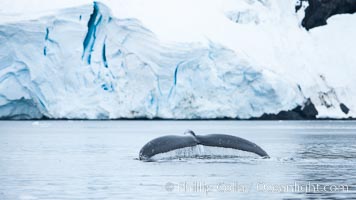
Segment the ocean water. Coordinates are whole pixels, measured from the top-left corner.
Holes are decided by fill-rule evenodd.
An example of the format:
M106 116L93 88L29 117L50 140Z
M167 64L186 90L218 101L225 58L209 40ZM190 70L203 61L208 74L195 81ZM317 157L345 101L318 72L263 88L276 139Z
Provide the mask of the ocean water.
M0 200L44 199L48 200L61 199L198 199L216 199L220 198L229 199L298 199L349 199L356 196L356 121L351 121L0 121ZM154 162L142 162L137 159L140 148L151 139L168 134L182 135L186 129L191 129L198 134L220 133L238 136L254 142L263 148L272 158L264 159L253 156L222 156L218 154L231 154L226 149L208 150L215 156L195 157L167 157L163 155Z

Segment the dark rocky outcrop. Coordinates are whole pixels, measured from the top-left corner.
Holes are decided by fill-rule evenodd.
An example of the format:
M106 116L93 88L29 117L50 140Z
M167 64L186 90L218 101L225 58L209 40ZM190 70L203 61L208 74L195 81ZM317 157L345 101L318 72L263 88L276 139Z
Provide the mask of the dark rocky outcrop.
M342 111L343 112L346 114L348 114L350 110L345 104L341 103L340 104L340 108Z
M316 117L318 114L318 112L313 104L309 98L304 105L305 106L298 106L292 110L288 111L282 111L277 114L264 114L260 117L259 118L255 118L253 119L264 120L307 120L316 119Z
M296 5L296 10L299 10L303 1L308 1L309 5L306 9L305 12L305 16L302 22L302 26L306 28L308 30L315 27L325 25L327 24L327 19L332 16L338 14L352 14L356 12L356 0L301 0L300 4Z

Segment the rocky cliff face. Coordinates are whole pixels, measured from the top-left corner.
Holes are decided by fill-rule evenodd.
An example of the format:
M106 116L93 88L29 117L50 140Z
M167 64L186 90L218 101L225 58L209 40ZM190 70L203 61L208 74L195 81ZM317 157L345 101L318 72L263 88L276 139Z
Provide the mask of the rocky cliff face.
M351 14L356 12L356 0L303 0L298 3L295 10L299 10L304 2L308 2L309 6L306 8L305 12L305 16L302 22L302 25L308 30L312 28L324 25L328 24L327 23L327 19L332 16L338 14Z

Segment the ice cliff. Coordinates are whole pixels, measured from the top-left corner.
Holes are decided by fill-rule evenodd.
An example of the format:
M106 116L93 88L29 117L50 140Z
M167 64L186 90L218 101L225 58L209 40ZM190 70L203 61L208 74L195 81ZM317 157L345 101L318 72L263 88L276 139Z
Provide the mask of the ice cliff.
M295 13L295 1L283 0L195 1L186 12L178 11L181 7L169 6L162 0L146 1L144 9L139 9L143 2L139 0L126 1L120 0L115 2L95 3L82 6L61 9L46 13L42 16L7 17L0 20L0 118L13 119L54 118L83 119L154 118L185 119L216 118L239 118L244 119L271 116L282 116L282 118L340 118L355 117L356 101L356 69L355 45L356 25L356 16L350 15L331 18L327 26L318 27L308 32L301 25L304 9ZM173 0L173 4L188 6L191 1L179 1ZM159 14L165 13L166 19L161 18ZM158 4L164 12L157 11ZM284 116L283 112L295 114ZM199 11L199 16L193 14Z

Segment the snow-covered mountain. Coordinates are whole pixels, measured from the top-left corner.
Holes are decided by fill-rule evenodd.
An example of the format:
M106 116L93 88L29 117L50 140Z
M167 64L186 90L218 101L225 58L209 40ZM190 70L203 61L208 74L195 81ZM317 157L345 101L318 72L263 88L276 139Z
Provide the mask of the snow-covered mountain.
M344 118L356 116L356 55L355 37L356 31L356 15L338 15L328 19L328 24L308 31L300 25L304 16L304 8L295 13L295 0L126 0L108 1L80 5L67 5L49 9L44 0L42 10L35 10L29 5L28 10L22 14L0 10L0 117L21 119L36 118L116 119L121 118L160 118L183 119L216 118L255 118L281 113L286 118Z

